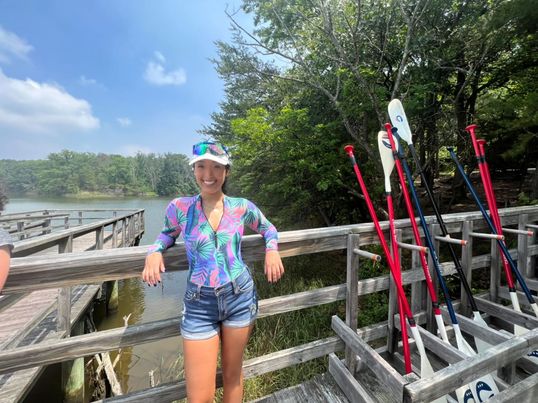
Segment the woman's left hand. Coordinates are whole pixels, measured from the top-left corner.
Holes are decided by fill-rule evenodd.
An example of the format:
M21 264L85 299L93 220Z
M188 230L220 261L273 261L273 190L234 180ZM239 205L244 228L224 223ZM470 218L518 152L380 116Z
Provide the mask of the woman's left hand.
M266 252L265 259L264 271L268 281L271 283L276 282L281 278L284 273L284 268L279 252L275 250L271 250Z

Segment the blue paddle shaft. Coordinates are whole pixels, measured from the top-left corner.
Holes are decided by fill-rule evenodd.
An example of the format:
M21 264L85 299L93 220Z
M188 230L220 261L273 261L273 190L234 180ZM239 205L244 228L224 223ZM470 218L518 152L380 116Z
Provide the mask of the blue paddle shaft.
M447 147L451 157L471 194L473 197L492 233L496 235L498 234L490 217L487 213L477 193L461 165L452 147ZM528 300L531 304L535 302L533 297L516 265L511 256L503 240L498 239L497 242L503 253L510 265L512 270L521 286Z

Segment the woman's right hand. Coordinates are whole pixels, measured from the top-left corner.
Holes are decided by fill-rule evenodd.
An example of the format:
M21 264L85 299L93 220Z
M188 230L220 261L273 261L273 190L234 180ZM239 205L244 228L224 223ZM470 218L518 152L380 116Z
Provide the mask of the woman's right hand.
M161 278L160 273L165 271L164 261L162 253L158 252L155 252L148 255L145 260L145 265L144 269L142 273L142 277L144 282L148 283L148 285L156 285L161 282Z

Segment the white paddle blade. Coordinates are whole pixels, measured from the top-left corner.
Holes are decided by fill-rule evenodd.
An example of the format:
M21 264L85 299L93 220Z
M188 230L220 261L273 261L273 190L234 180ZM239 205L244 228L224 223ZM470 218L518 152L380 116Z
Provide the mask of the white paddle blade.
M391 192L390 176L394 168L395 163L393 154L390 142L386 131L378 131L378 147L383 168L385 181L385 191L389 193Z
M426 378L434 375L434 371L428 358L426 352L424 345L417 326L409 326L410 329L420 356L420 361L421 365L420 370L421 370L420 377L422 378ZM443 396L436 399L431 402L433 403L447 403L447 398Z
M408 144L412 144L412 134L405 112L402 104L399 99L394 99L389 102L388 107L388 111L392 126L398 128L398 135Z
M477 352L480 353L492 347L492 345L481 339L475 336L474 340L477 348ZM485 322L480 313L480 312L476 311L474 312L473 313L473 321L479 325L485 328L488 328L488 324Z
M517 312L522 312L519 303L516 292L510 292L510 297L512 301L513 309ZM523 335L529 331L525 328L516 324L514 324L514 334L517 336ZM527 357L533 361L537 363L538 363L538 350L533 350L533 351L527 354ZM534 304L530 304L535 306L536 306L535 302Z

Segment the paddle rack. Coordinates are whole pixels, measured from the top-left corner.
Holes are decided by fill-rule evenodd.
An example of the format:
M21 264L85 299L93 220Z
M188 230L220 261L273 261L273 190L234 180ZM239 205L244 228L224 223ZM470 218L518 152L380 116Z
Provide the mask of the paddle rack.
M369 263L364 260L376 261L379 257L362 249L370 249L375 240L370 236L350 233L347 244L347 277L345 322L337 316L332 316L332 328L345 344L345 357L342 361L334 354L329 354L329 371L351 402L428 402L444 396L450 402L457 402L454 390L486 374L492 374L501 392L487 401L494 402L532 402L538 395L538 358L526 355L538 349L538 318L531 313L522 293L518 293L523 310L531 314L515 312L509 305L509 295L506 286L501 285L501 263L495 240L490 235L478 232L486 229L463 216L459 227L448 228L456 234L449 242L461 244L461 260L468 281L471 285L473 270L480 270L481 279L489 272L489 291L474 294L479 310L489 326L484 328L472 319L464 291L458 298L458 276L451 277L452 289L456 289L452 298L461 330L466 340L474 347L474 336L486 341L493 347L470 358L457 349L447 310L442 310L451 344L444 343L436 334L436 326L416 247L406 246L412 237L409 227L400 219L397 234L401 253L403 284L430 360L435 372L428 378L420 378L420 361L412 338L410 338L413 372L404 375L404 362L401 349L396 289L387 275L382 276L383 260L376 269L380 277L359 280L359 272ZM528 287L535 292L538 288L535 271L538 248L536 241L537 225L529 222L526 213L517 217L518 222L502 223L518 227L505 230L509 247L517 241L517 249L509 251L517 259L519 269L526 279ZM358 329L358 316L363 296L367 294L383 293L385 300L388 288L388 321ZM439 226L432 222L430 228L439 256L443 256ZM444 277L457 273L452 262L441 261ZM512 335L514 324L529 330L522 335ZM488 249L490 254L479 254ZM440 302L445 300L439 295ZM473 257L473 248L477 254ZM461 241L453 241L459 237Z

